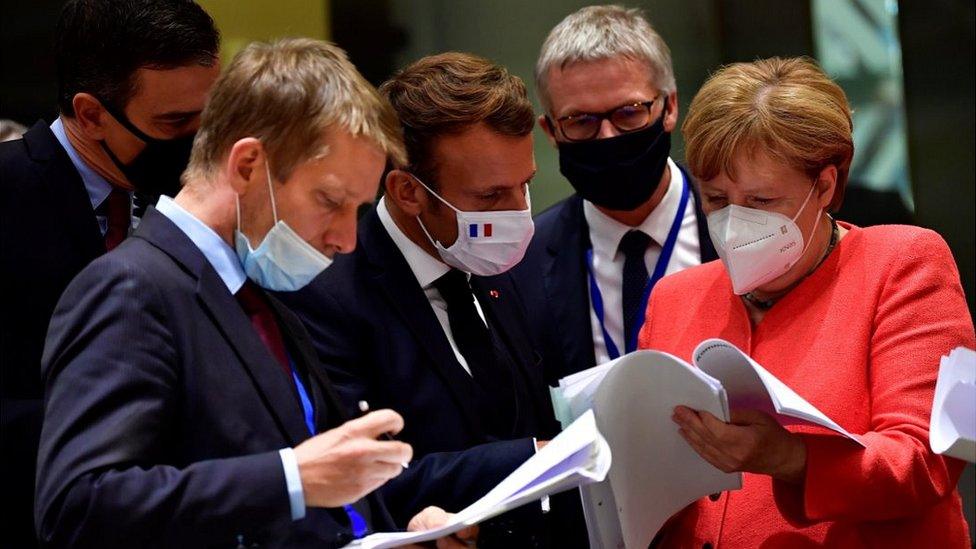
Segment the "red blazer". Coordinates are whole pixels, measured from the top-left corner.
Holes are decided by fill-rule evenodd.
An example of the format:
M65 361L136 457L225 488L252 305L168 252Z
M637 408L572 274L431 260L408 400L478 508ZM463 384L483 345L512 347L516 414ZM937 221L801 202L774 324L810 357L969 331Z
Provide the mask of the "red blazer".
M668 547L804 547L819 545L842 547L969 547L968 532L956 486L964 463L934 454L929 447L928 426L940 357L957 346L976 347L973 326L952 254L940 236L931 231L909 226L883 226L864 229L844 224L849 231L822 265L773 306L757 326L752 326L741 298L732 293L731 282L719 260L663 278L652 293L639 347L662 350L690 361L693 348L703 339L717 337L732 342L850 432L861 435L866 450L829 431L807 427L789 427L803 438L807 448L807 468L803 485L788 485L764 475L744 474L742 490L724 493L716 502L704 497L676 515L665 528L663 542Z

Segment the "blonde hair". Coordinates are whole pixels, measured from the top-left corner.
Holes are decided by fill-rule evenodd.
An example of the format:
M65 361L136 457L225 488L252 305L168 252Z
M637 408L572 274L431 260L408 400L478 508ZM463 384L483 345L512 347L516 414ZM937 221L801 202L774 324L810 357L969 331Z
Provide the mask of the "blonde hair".
M587 6L569 15L553 28L542 46L535 68L535 79L539 98L546 111L551 110L551 102L548 91L548 73L552 67L562 68L575 62L604 60L619 57L640 61L647 65L652 85L659 87L660 91L669 94L676 90L670 50L664 41L639 9L633 8L628 9L618 5Z
M398 166L406 161L400 126L390 106L358 72L341 49L330 43L309 39L284 39L271 44L254 42L238 53L216 83L201 117L201 125L195 139L188 169L183 181L194 178L210 179L221 160L238 140L248 137L258 138L266 149L275 180L284 181L301 162L328 154L326 130L337 128L371 140Z
M725 66L708 79L693 99L682 127L685 143L686 161L695 178L709 180L721 173L735 179L733 162L738 154L761 152L815 178L824 167L832 165L838 169L837 184L828 209L835 210L841 205L854 149L851 111L843 90L825 74L813 60L806 58L774 58L747 63L738 63Z

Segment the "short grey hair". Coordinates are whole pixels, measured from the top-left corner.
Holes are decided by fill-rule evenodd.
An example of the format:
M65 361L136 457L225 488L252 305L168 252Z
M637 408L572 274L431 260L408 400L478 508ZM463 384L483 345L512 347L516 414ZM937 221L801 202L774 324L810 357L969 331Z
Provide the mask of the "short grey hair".
M646 62L652 78L652 83L668 94L676 90L670 50L664 41L639 9L633 8L628 9L618 5L605 5L585 7L569 15L553 28L542 46L535 70L535 81L540 101L547 111L552 108L547 86L548 73L552 67L562 68L575 62L604 60L618 56Z

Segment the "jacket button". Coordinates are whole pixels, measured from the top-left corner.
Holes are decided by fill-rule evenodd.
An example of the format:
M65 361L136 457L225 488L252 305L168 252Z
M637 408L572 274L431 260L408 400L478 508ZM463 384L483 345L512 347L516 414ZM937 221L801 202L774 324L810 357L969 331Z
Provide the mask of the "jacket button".
M713 544L709 542L705 542L702 547L702 549L713 549Z
M708 496L709 500L714 502L719 500L721 496L721 493L713 493Z

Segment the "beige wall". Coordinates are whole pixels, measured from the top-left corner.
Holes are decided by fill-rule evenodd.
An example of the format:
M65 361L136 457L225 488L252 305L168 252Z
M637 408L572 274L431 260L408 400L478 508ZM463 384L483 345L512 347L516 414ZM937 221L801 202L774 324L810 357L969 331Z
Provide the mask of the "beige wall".
M222 36L222 62L226 64L240 49L250 42L257 40L266 41L284 37L305 37L328 39L330 35L329 0L277 0L273 1L253 0L197 0L214 18Z

